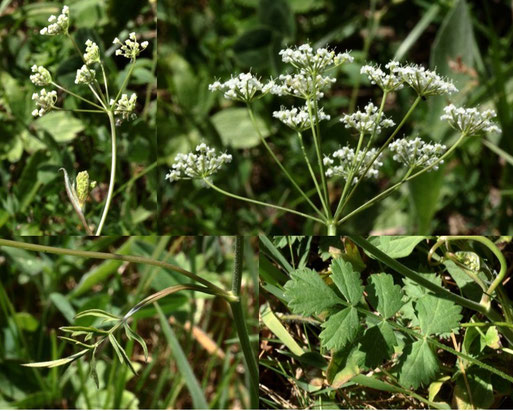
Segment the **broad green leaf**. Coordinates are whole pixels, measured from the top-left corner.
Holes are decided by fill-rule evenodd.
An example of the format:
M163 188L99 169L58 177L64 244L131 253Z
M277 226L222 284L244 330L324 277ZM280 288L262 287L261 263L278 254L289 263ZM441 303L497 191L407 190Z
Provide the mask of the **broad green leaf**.
M390 358L394 352L394 346L397 345L397 340L391 326L386 322L382 322L369 328L368 328L360 339L359 348L365 354L362 364L369 368L373 369L383 363L383 361Z
M71 141L85 128L81 121L74 117L71 113L62 111L55 111L49 113L44 116L37 119L34 123L35 127L46 131L54 137L55 141L62 143Z
M393 277L389 274L382 273L378 274L374 274L370 276L370 283L367 287L368 298L373 307L379 312L384 319L390 318L396 314L404 304L402 301L403 294L399 285L394 285Z
M377 236L369 238L369 242L381 251L385 253L392 258L402 258L408 256L420 242L428 237L423 236Z
M328 349L339 350L343 349L347 344L354 341L360 328L360 324L358 314L356 308L352 307L348 307L329 317L327 321L322 324L323 331L319 335L322 345Z
M332 261L331 268L332 273L331 277L336 286L351 305L356 305L360 300L363 294L363 287L361 283L360 274L354 270L351 263L343 260L342 258L337 258Z
M327 380L331 387L335 388L339 388L347 382L356 376L362 371L360 367L363 363L366 354L360 350L359 346L348 345L342 350L334 353L330 362L327 372Z
M25 364L21 364L22 366L35 368L44 367L51 368L56 367L67 364L79 358L89 351L89 349L85 349L68 357L56 360L43 362L31 363Z
M490 326L487 330L485 335L480 335L480 339L481 349L482 351L487 346L493 349L499 349L500 347L500 337L497 328L494 326Z
M446 260L444 264L447 270L458 286L461 291L463 295L475 301L479 301L482 295L483 291L479 285L466 273L464 269L458 266L457 264L450 260ZM486 284L487 279L483 272L481 271L474 274Z
M408 182L409 196L416 222L416 232L427 233L432 232L432 221L435 214L438 210L441 204L440 197L445 179L445 174L443 168L423 174Z
M403 290L405 294L409 297L413 299L417 299L431 292L431 291L415 282L415 281L408 278L403 278L404 285ZM420 275L426 279L434 284L441 286L442 284L441 277L434 273L416 272Z
M317 272L308 268L296 270L291 273L291 279L284 286L285 291L284 295L288 301L288 305L293 312L304 315L310 315L319 314L340 302L340 300L335 293L321 278Z
M138 375L132 364L125 351L121 346L112 333L109 333L108 336L109 340L115 351L118 357L120 362L125 364L128 365L134 375Z
M412 344L407 345L400 360L399 369L399 380L401 384L408 388L416 389L422 384L428 384L436 374L439 368L437 357L435 356L426 340L418 340Z
M420 327L424 335L428 335L450 333L453 329L457 329L459 327L459 323L462 317L461 312L461 307L449 300L437 297L433 295L427 294L418 300L415 305Z
M143 338L130 328L130 326L124 322L123 324L127 337L131 340L133 339L137 341L141 346L143 350L145 356L145 360L148 361L148 351L147 346Z
M454 389L453 398L458 410L459 409L489 409L494 401L494 388L491 382L491 373L486 370L473 367L465 372L470 390L469 394L464 378L461 374L456 381L456 385Z
M261 317L262 321L275 335L292 353L298 356L305 354L305 352L287 330L273 312L268 305L265 305L261 312Z
M55 292L50 294L50 299L57 308L66 319L71 324L75 315L75 311L68 299L63 295L59 293Z
M90 309L81 312L76 315L75 318L76 319L89 316L103 318L107 320L113 321L117 321L121 320L121 317L115 315L99 309Z
M26 331L30 332L34 332L38 328L39 324L38 320L31 314L27 312L19 312L14 314L15 320L17 326Z

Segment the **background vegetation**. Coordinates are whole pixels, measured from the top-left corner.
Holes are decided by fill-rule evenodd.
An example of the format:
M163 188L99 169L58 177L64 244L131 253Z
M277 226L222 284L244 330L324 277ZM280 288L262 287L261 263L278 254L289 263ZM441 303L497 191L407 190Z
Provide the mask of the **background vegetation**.
M223 300L199 293L183 292L171 295L158 302L169 321L170 330L183 349L183 355L171 347L170 336L164 332L155 308L150 305L135 314L132 326L146 341L150 355L148 363L144 363L144 356L140 346L123 338L122 344L140 375L134 377L126 366L122 366L110 347L96 355L100 386L99 392L89 374L88 360L82 359L67 366L50 369L36 369L21 367L21 363L52 360L78 352L70 344L55 338L62 334L57 327L69 325L91 325L93 318L72 319L76 312L93 308L102 309L117 314L124 314L136 303L152 293L185 281L179 274L159 268L116 261L105 261L31 252L14 248L0 247L0 408L114 408L143 409L166 408L173 409L190 408L204 400L212 408L232 409L249 407L247 375L229 307ZM177 237L105 237L95 240L86 240L75 237L47 238L25 240L42 244L75 249L112 252L150 257L171 263L196 273L219 286L230 289L233 265L233 237ZM246 239L242 291L243 304L252 342L257 342L257 303L258 277L256 243ZM200 387L200 391L189 391L193 377L182 374L178 361L189 362Z
M278 215L275 211L229 199L187 180L171 184L163 179L176 153L189 151L201 140L218 148L226 148L235 158L228 170L214 177L220 186L230 191L266 201L307 209L294 191L290 191L286 180L261 146L242 107L207 91L209 83L249 69L265 77L278 75L284 69L277 52L286 45L295 45L310 41L316 46L330 45L338 50L352 50L356 64L345 65L332 92L322 103L334 120L322 126L324 152L330 152L347 143L355 144L354 137L337 121L338 116L366 103L378 93L359 73L359 66L367 60L384 65L392 58L422 64L454 79L461 92L452 99L455 104L496 109L503 134L468 140L439 172L432 172L409 184L391 197L357 217L344 228L360 232L393 233L513 233L513 167L513 106L511 53L513 37L512 6L508 0L481 1L449 0L380 1L279 0L174 1L162 0L158 5L159 49L158 83L159 87L159 157L160 231L166 233L313 233L312 225L299 217ZM308 174L302 164L300 148L290 131L272 118L272 111L288 101L268 95L255 106L260 120L264 122L268 141L284 163L304 187L311 188ZM445 98L434 98L420 105L404 130L406 134L451 145L455 137L454 132L438 121ZM390 159L385 162L380 179L374 183L367 183L352 205L360 204L386 186L395 172ZM386 110L396 120L403 117L414 97L410 91L404 90L389 98Z
M109 84L119 88L125 76L126 59L114 56L115 46L111 43L115 37L126 38L129 32L134 31L150 42L149 48L140 56L127 92L138 94L137 119L118 126L118 165L114 199L103 232L107 234L143 234L155 231L156 188L154 170L156 159L155 119L156 103L153 90L155 86L156 49L153 45L156 37L155 22L155 2L132 0L74 0L58 2L11 0L0 3L0 233L26 235L65 234L85 234L66 196L63 174L57 170L64 166L73 176L79 171L88 170L90 178L99 182L86 209L88 220L98 224L109 182L111 153L109 126L106 116L88 113L52 112L40 118L33 118L31 112L35 106L31 97L36 88L29 80L32 64L43 65L50 70L58 82L80 94L85 88L74 84L76 70L83 64L69 41L61 36L41 36L38 31L46 25L50 14L59 14L64 3L70 7L71 24L70 31L80 46L89 38L98 43L105 61ZM69 104L75 98L67 96L66 100Z

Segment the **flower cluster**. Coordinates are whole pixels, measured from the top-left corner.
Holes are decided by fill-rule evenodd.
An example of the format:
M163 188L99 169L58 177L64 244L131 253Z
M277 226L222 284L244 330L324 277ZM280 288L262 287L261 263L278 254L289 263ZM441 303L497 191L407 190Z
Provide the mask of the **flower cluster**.
M75 80L75 84L90 84L94 82L96 73L95 74L95 70L89 68L85 65L83 65L79 70L78 68L77 72Z
M340 121L344 123L346 128L355 128L359 133L368 134L372 134L376 129L376 134L379 134L383 128L393 127L395 124L391 119L387 119L383 114L380 115L377 105L376 107L371 101L365 106L364 111L358 111L350 115L345 115Z
M135 32L129 33L129 37L123 44L117 37L113 40L113 44L119 45L120 49L116 50L115 55L121 55L134 61L138 55L145 49L146 49L148 45L148 41L144 41L140 44L137 40Z
M41 89L39 94L34 92L31 99L35 101L37 108L32 111L32 116L42 116L49 111L54 107L57 100L57 91L51 91L47 92L45 88Z
M469 108L457 107L452 104L444 108L444 115L441 116L441 120L447 120L452 127L457 130L468 136L477 134L483 131L500 133L501 131L499 127L490 120L496 116L495 110L486 110L481 112L475 108Z
M100 56L99 49L98 45L94 42L88 39L85 43L86 47L86 50L83 56L85 61L86 65L91 65L95 63L99 63L100 61Z
M127 94L122 94L122 96L116 101L113 99L110 100L110 106L115 105L114 110L114 115L121 115L122 120L128 120L133 119L137 116L133 112L135 108L137 100L137 96L134 92L129 99Z
M379 66L366 65L362 66L360 72L362 74L366 74L372 85L378 85L383 91L387 92L391 92L403 88L403 79L394 72L395 69L399 67L399 63L396 61L391 61L384 66L390 71L387 75Z
M51 24L46 27L40 30L40 34L45 35L54 35L67 34L69 26L69 6L63 6L60 16L51 15L47 21Z
M280 75L278 79L279 83L275 81L271 81L270 93L281 96L284 95L289 95L305 99L321 99L324 95L324 91L330 88L335 81L335 78L318 74L314 76L306 72L299 72L301 73L294 74Z
M308 44L304 44L298 47L283 49L279 53L284 63L289 63L299 70L303 70L313 74L321 73L326 70L329 66L338 66L348 61L352 62L354 58L348 54L350 53L336 53L332 50L324 48L319 48L314 52L313 48Z
M86 201L89 195L90 190L96 187L96 181L90 181L88 171L82 171L77 174L76 179L76 185L75 183L76 188L75 192L78 203L83 211L84 210Z
M427 70L424 66L412 65L403 66L395 65L391 67L391 71L414 89L420 97L424 97L447 94L451 94L458 91L458 90L450 80L443 78L435 72Z
M223 165L231 162L232 156L228 154L224 153L217 155L215 149L208 147L204 142L196 147L195 153L179 154L175 157L175 161L166 177L171 182L172 182L182 179L192 179L196 178L200 179L204 179L216 173Z
M311 127L310 117L307 106L299 107L301 108L293 107L287 110L283 105L279 111L274 111L272 116L278 119L289 127L296 131L300 132L305 130ZM326 120L330 120L330 115L324 113L324 109L320 108L317 113L317 120L320 121Z
M42 66L32 65L31 69L34 74L30 75L30 79L32 83L38 86L44 86L49 85L52 81L52 77L50 73L47 69Z
M259 78L252 75L254 74L247 72L249 73L240 73L239 75L228 80L223 83L216 81L209 85L209 90L213 92L216 91L220 91L224 93L224 97L227 99L240 101L248 103L253 100L267 94L274 85L274 83L270 82L266 84L262 83ZM258 92L262 93L257 97Z
M374 147L366 152L360 151L356 156L354 149L346 146L336 151L330 156L325 156L323 160L324 165L328 167L325 172L327 177L340 176L346 179L351 175L354 177L352 182L354 185L360 176L361 178L364 172L378 152ZM380 154L372 164L365 176L367 178L376 178L379 172L379 168L384 164L381 160L383 154ZM338 161L339 165L335 165L336 161Z
M389 149L394 152L393 159L412 169L417 168L425 168L430 167L437 162L437 165L433 166L429 171L438 169L438 164L443 164L443 160L439 162L440 157L446 150L446 146L437 143L433 144L426 143L418 137L411 139L398 139L390 144Z

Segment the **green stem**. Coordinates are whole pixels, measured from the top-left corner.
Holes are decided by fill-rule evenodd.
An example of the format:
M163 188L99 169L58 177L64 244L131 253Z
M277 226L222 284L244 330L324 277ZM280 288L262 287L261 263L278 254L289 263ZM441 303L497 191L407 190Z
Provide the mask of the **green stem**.
M114 104L110 106L112 106L117 102L125 88L131 76L134 69L136 60L134 59L132 62L132 63L129 68L129 70L117 94L115 99L114 100Z
M329 222L327 226L327 235L330 236L335 236L337 233L337 226L335 222Z
M108 114L111 132L111 169L109 185L107 197L106 201L100 222L98 228L96 232L96 236L100 236L107 216L112 198L113 191L115 182L116 164L116 129L114 115L112 111L108 111L107 114Z
M461 328L462 327L482 327L495 326L513 328L513 324L506 322L491 322L487 323L483 322L476 322L474 323L460 323Z
M251 346L248 331L240 297L238 301L230 303L235 325L239 339L240 344L245 360L251 383L250 391L251 405L251 409L258 409L258 396L259 378L258 365L256 359L256 355ZM235 253L234 268L232 282L232 293L239 298L241 289L243 258L243 248L244 238L238 235L235 239Z
M103 63L100 60L100 64L103 76L105 92L106 96L106 103L109 104L110 99L108 85L107 78Z
M107 110L107 103L105 103L95 90L91 84L88 84L88 86L93 94L97 99L98 100L105 110Z
M50 84L51 84L57 88L73 96L74 97L79 99L99 109L103 112L105 112L105 108L99 105L92 101L82 97L79 95L63 87L52 81Z
M207 185L220 193L233 198L243 201L267 207L269 207L301 216L305 218L313 220L318 222L324 225L325 221L320 219L298 211L284 207L252 199L245 197L240 196L226 191L218 187L208 180L208 178L203 178L203 180Z
M61 111L76 112L95 113L105 113L105 110L84 109L67 109L53 106L55 107L52 107L56 110Z

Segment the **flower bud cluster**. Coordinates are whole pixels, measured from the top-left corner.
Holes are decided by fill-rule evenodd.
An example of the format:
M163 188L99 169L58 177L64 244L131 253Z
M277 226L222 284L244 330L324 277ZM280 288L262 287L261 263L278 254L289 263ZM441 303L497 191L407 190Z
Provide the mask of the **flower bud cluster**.
M54 35L67 34L69 26L69 6L63 6L60 16L51 15L47 21L51 24L46 27L40 30L40 34L45 35Z
M89 195L90 190L91 190L97 185L96 181L90 181L88 171L82 171L77 174L76 179L76 195L77 201L83 211L84 210L86 201Z
M251 73L241 73L235 77L232 76L231 79L224 82L216 81L209 85L209 91L220 91L224 93L224 97L227 99L240 101L248 103L253 100L267 94L274 85L274 83L263 84L259 79ZM257 96L257 92L262 94Z
M338 66L348 61L352 63L353 57L348 53L336 53L332 50L324 48L319 48L314 52L313 48L308 44L304 44L298 47L283 49L279 53L284 63L289 63L299 70L304 70L313 74L321 73L326 70L329 66Z
M446 150L446 146L437 143L433 144L426 143L418 137L411 139L404 138L396 140L390 144L389 149L394 152L393 159L412 169L417 168L424 168L429 167L438 162L440 158ZM432 167L429 171L438 169L438 164L443 164L443 160L436 165Z
M371 102L365 106L364 111L358 111L350 115L346 114L340 121L344 123L346 128L355 128L359 133L368 134L372 134L376 129L376 134L379 134L383 128L393 127L395 124L393 120L385 118L384 114L379 115L379 111L377 106L376 106ZM380 118L378 123L378 117Z
M32 65L31 69L34 74L30 75L30 79L32 83L38 86L44 86L49 85L52 81L52 77L50 73L47 69L42 66Z
M217 155L215 149L208 147L205 143L201 143L196 148L195 153L180 153L175 157L175 161L166 177L171 182L183 179L204 179L216 173L222 166L231 162L232 160L232 156L228 154L224 153Z
M391 92L400 89L404 87L403 83L403 79L394 72L395 69L399 67L399 63L396 61L391 61L384 67L390 71L387 75L379 66L366 65L362 66L360 72L362 74L366 74L372 85L378 85L383 91L387 92Z
M428 70L424 66L412 65L403 66L395 65L391 68L391 71L414 89L420 97L424 97L447 94L451 94L458 91L458 90L451 81L438 75L436 72Z
M54 107L57 100L57 91L51 91L47 92L44 88L38 93L33 93L32 98L35 102L37 108L32 111L32 116L38 116L42 117L46 113L48 112Z
M86 51L83 56L85 61L86 65L91 65L95 63L99 63L100 61L100 56L99 49L98 45L94 42L88 39L85 43L86 47Z
M283 105L280 111L274 111L272 116L278 119L289 127L296 131L300 132L310 128L311 124L309 112L307 106L299 107L301 108L293 107L287 110ZM330 115L324 113L323 108L320 108L317 113L317 117L318 121L330 120ZM312 119L315 121L315 118Z
M114 110L114 115L121 115L121 120L128 120L136 118L136 114L132 112L136 109L135 108L137 100L137 96L134 92L129 99L127 94L123 94L117 101L117 102L113 99L110 100L110 106L115 105Z
M457 130L468 136L477 134L482 131L500 133L501 129L496 124L490 120L496 116L495 110L486 110L481 112L475 108L469 108L457 107L452 104L444 108L444 115L441 116L441 120L447 120L452 127Z
M115 55L121 55L134 61L138 55L145 49L146 49L148 45L148 41L144 41L140 43L137 40L135 31L129 34L129 38L123 43L117 37L113 40L113 44L119 45L120 49L116 50Z
M75 84L90 84L94 82L96 73L95 70L89 68L85 65L84 65L79 69L78 68L77 72L75 80Z
M284 95L289 95L305 99L316 99L318 100L324 96L324 91L330 88L336 79L328 76L323 76L319 74L313 75L303 69L301 72L294 74L280 75L278 79L280 82L272 81L268 84L271 84L270 93L281 96Z
M353 177L353 184L355 184L359 177L361 177L372 160L377 153L377 149L373 148L369 150L365 153L361 150L355 157L355 150L347 146L336 151L330 156L325 156L323 160L324 165L327 167L325 173L328 178L336 176L340 176L347 180L352 173ZM382 155L381 153L372 164L371 168L366 172L365 178L377 178L379 172L379 168L383 166L383 162L381 161ZM335 165L336 161L339 164Z

